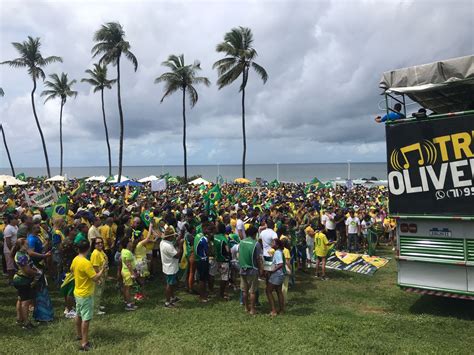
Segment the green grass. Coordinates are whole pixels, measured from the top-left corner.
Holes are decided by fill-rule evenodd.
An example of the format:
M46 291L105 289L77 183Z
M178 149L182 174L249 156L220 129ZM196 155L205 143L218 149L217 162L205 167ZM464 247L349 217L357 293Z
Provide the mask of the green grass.
M149 297L136 312L123 312L120 296L111 284L107 290L104 303L108 310L108 315L94 318L91 325L91 340L96 348L95 352L120 354L125 353L141 354L196 353L341 353L471 353L474 336L474 302L409 294L399 290L396 284L396 264L393 259L386 267L381 269L372 277L343 272L329 271L330 281L319 281L305 274L297 274L297 286L289 292L289 303L286 314L272 319L267 314L269 310L264 292L260 292L262 305L259 310L260 314L254 317L246 315L238 302L236 293L230 302L223 302L213 299L211 303L204 305L197 303L195 296L180 293L183 299L178 309L163 309L162 279L147 286ZM1 353L58 353L65 354L77 351L78 344L74 339L73 321L61 318L63 306L57 292L52 292L55 310L59 320L29 332L23 331L15 325L15 290L6 286L4 278L0 285L0 315Z

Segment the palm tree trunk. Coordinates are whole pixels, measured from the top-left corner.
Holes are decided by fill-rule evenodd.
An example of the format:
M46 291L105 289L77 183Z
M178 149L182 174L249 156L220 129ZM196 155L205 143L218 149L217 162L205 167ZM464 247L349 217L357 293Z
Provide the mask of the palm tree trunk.
M3 138L3 140L5 148L9 162L12 172L12 176L14 177L16 176L15 172L11 158L8 147L5 136L3 125L0 125L1 130Z
M245 118L245 86L243 86L242 91L242 121L243 141L243 146L242 167L242 177L245 178L246 176L245 171L246 151L246 139ZM244 68L243 77L244 84L246 80L245 75L245 70Z
M60 117L60 176L64 175L63 174L63 148L62 129L62 118L63 114L64 100L61 100Z
M44 137L39 121L36 111L34 99L34 94L36 90L36 80L37 79L33 78L33 82L34 84L33 89L31 93L31 100L33 112L37 126L42 142L43 149L45 157L48 178L50 178L51 177L49 161L47 151L46 145Z
M108 150L108 157L109 171L108 176L111 176L112 174L111 152L109 140L108 131L106 120L104 104L104 91L102 88L101 93L101 102L103 118L105 132L107 148Z
M119 160L118 177L118 181L116 182L121 182L122 171L123 153L123 149L124 127L124 121L122 107L121 103L120 82L120 57L118 57L117 62L117 85L118 105L120 121L120 131L119 154Z
M183 99L182 97L183 103L183 141L184 161L184 176L186 184L188 182L187 173L187 159L186 140L186 123L185 104L185 96L186 90L187 89L183 88Z

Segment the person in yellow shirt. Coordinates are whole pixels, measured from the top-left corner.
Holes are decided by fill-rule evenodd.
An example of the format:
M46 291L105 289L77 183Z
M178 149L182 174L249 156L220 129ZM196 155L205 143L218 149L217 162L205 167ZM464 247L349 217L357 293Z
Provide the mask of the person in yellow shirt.
M97 272L95 271L91 262L86 258L90 248L90 243L86 240L81 240L77 246L79 254L73 259L71 266L71 271L74 275L75 283L74 294L76 302L76 328L78 339L80 339L80 350L87 351L91 349L91 346L88 340L88 337L90 322L93 316L94 306L94 297L95 283L100 280L105 269L103 268Z
M316 268L316 273L315 277L318 278L320 277L319 270L319 266L321 262L321 280L327 280L325 273L326 261L326 257L329 250L329 247L332 243L329 242L326 236L322 231L325 228L321 225L319 225L315 233L314 238L315 242Z
M113 252L112 252L115 242L114 237L113 239L112 232L113 218L111 217L107 217L104 224L103 225L99 227L99 231L104 243L104 247L103 249L108 258L109 264L112 264L113 260Z
M93 250L91 254L90 260L95 271L98 272L103 268L107 268L108 264L108 260L107 256L104 251L104 240L100 237L96 237L93 246ZM101 278L95 287L94 298L94 302L95 306L94 309L94 313L98 315L105 315L104 307L100 305L101 298L105 287L106 273L104 272Z

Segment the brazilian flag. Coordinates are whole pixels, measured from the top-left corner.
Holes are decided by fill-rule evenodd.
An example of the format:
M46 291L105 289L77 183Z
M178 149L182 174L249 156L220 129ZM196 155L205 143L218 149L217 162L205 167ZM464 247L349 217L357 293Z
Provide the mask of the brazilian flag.
M274 180L269 183L269 187L274 188L276 188L280 186L280 182L279 184L278 180L274 179L276 180Z
M26 175L23 173L19 173L21 174L16 175L16 178L21 181L26 181Z
M315 177L310 181L310 185L316 185L316 186L320 184L322 184L322 182L316 177Z
M148 210L146 210L142 212L140 216L141 219L147 228L148 228L152 220L153 216L153 214Z
M84 179L81 179L77 188L72 191L71 194L73 196L81 194L85 192L85 183Z
M212 188L204 195L204 199L207 201L208 201L213 204L221 199L222 195L221 190L219 185L217 184Z
M54 205L52 210L51 217L54 219L59 217L61 218L65 218L67 214L68 210L68 198L66 195L62 195Z
M140 189L139 191L138 187L137 189L135 189L133 193L130 195L129 200L132 201L136 199L138 197Z

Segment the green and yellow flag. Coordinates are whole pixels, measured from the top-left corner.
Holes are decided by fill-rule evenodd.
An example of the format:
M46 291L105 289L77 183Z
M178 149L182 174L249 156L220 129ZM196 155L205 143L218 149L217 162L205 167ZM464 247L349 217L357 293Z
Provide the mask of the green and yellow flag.
M153 213L152 213L148 210L146 210L142 212L140 216L141 219L147 228L148 228L150 224L153 217Z
M221 199L222 195L221 190L219 185L217 184L212 188L204 195L204 199L207 201L208 201L213 204Z
M85 183L84 179L81 179L77 188L72 191L71 194L73 196L81 194L85 192Z
M23 173L19 173L21 174L16 175L16 178L21 181L26 181L27 179L26 180L26 175Z
M52 210L51 217L54 219L58 217L64 218L67 216L68 208L68 198L66 195L62 195L54 205Z

